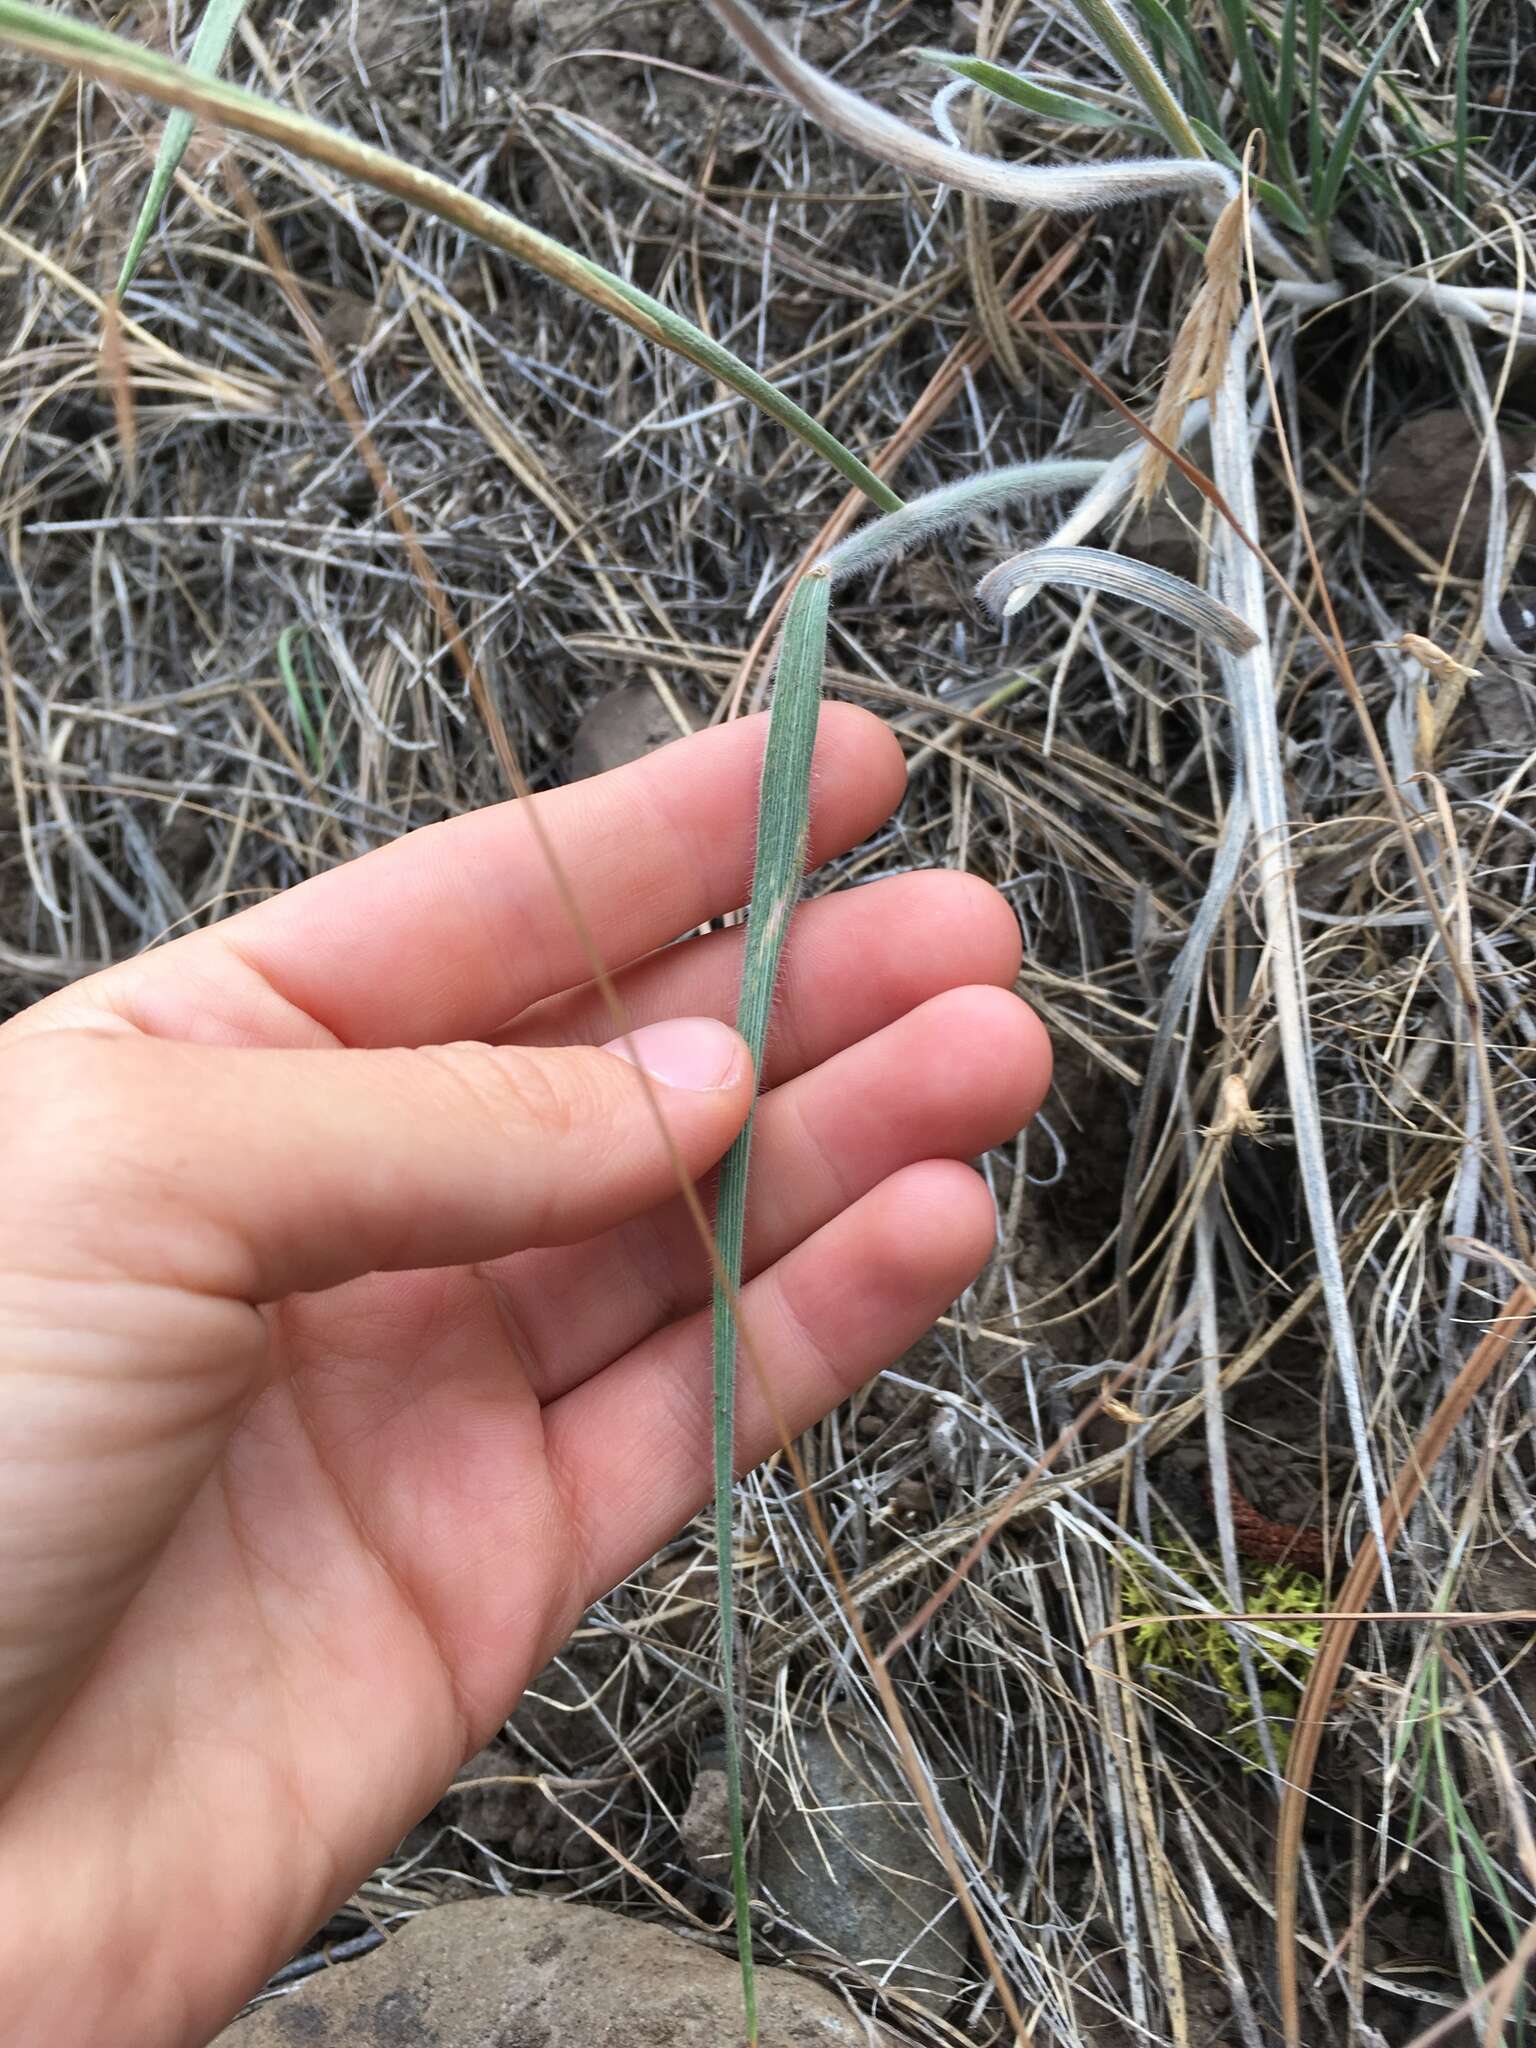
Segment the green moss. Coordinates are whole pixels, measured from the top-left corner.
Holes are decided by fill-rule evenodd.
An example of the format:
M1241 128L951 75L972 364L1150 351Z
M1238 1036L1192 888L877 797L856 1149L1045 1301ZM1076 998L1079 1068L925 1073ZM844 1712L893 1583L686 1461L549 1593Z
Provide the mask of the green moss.
M1165 1582L1154 1581L1143 1559L1123 1553L1122 1614L1125 1620L1148 1617L1128 1634L1130 1666L1147 1688L1173 1698L1186 1677L1226 1702L1225 1739L1255 1768L1265 1762L1233 1632L1215 1615L1169 1618L1175 1609ZM1246 1624L1262 1698L1281 1766L1287 1760L1297 1701L1320 1642L1323 1623L1315 1616L1326 1604L1323 1586L1315 1575L1288 1565L1252 1569L1243 1582L1244 1612L1265 1618ZM1224 1589L1190 1547L1171 1539L1160 1545L1159 1559L1224 1613L1229 1611Z

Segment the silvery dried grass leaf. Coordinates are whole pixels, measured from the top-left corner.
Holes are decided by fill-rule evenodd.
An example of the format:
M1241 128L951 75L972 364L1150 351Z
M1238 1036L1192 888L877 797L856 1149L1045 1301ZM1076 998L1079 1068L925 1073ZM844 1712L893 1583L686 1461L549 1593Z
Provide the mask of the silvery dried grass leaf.
M827 132L915 176L999 202L1054 212L1090 212L1136 198L1195 193L1219 208L1239 189L1233 171L1198 154L1185 159L1125 159L1087 165L1019 166L952 146L922 132L828 77L784 44L748 0L707 0L707 4L764 72ZM1301 272L1267 226L1255 218L1254 242L1264 262L1280 276L1301 277Z
M1440 315L1505 336L1518 336L1523 342L1536 341L1536 290L1494 286L1478 287L1463 286L1406 271L1382 258L1345 230L1336 228L1330 237L1330 248L1341 261L1366 269L1382 288L1423 304Z
M1247 623L1248 645L1227 650L1223 670L1252 809L1259 900L1270 961L1269 977L1291 1110L1298 1169L1332 1344L1334 1369L1343 1392L1365 1516L1390 1584L1380 1505L1382 1489L1373 1449L1324 1143L1305 963L1290 848L1291 837L1261 563L1240 535L1260 530L1247 401L1247 347L1239 345L1228 354L1221 391L1211 410L1213 474L1237 524L1218 522L1214 563L1218 586Z
M1048 585L1062 585L1100 592L1149 607L1231 652L1242 653L1256 645L1256 633L1236 612L1182 577L1111 551L1082 547L1043 547L1023 552L993 569L977 587L979 600L1001 617L1017 613L1038 590Z

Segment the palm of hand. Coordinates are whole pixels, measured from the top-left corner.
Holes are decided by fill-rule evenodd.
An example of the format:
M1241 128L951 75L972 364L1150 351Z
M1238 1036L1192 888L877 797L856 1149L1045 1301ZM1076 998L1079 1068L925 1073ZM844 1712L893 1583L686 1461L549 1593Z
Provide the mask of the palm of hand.
M314 1927L432 1803L462 1758L484 1741L591 1601L665 1541L709 1495L708 1269L680 1201L616 1212L588 1241L427 1270L370 1273L265 1308L265 1358L253 1373L249 1307L228 1303L230 1374L164 1455L202 1462L188 1502L0 1813L0 1882L50 1859L59 1927L95 1895L123 1903L115 1954L135 1956L131 1995L108 1976L97 2001L119 2040L198 2042ZM990 1238L990 1205L961 1160L1006 1136L1037 1104L1049 1067L1038 1025L991 984L1012 980L1018 946L1010 912L960 878L911 876L806 907L796 936L759 1119L745 1309L789 1428L801 1429L912 1341L971 1276ZM483 918L456 932L443 904L473 900L477 867L505 866L513 809L457 822L451 886L415 840L59 999L56 1019L220 1045L431 1044L467 1032L536 1045L594 1043L612 1032L545 900L520 915L544 921L540 979L462 992L462 958L485 955ZM552 801L575 812L562 853L581 860L593 898L617 906L594 924L632 1020L733 1012L739 934L719 934L656 954L655 945L739 900L750 855L747 823L759 738L738 726L630 769L654 840L675 805L713 842L708 880L677 867L636 910L616 882L635 862L633 818L570 792ZM872 721L844 712L823 721L817 857L863 837L896 794L891 747ZM747 1374L738 1431L743 1464L765 1454L777 1433ZM350 984L312 961L314 938L352 937ZM414 1002L400 998L398 959L431 944ZM2 1984L40 1932L23 1918L0 1962ZM58 2018L45 1989L35 2004L38 2039ZM165 1939L166 1916L189 1916L183 1941ZM394 928L370 929L385 897Z

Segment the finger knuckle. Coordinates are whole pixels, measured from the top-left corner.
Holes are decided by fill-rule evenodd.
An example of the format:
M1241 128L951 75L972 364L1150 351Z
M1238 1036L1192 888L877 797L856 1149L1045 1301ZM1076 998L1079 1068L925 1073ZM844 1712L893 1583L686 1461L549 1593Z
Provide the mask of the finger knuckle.
M571 1136L593 1114L591 1091L583 1085L575 1061L546 1053L464 1042L435 1049L434 1059L459 1091L468 1097L472 1111L511 1142L541 1141L557 1143Z

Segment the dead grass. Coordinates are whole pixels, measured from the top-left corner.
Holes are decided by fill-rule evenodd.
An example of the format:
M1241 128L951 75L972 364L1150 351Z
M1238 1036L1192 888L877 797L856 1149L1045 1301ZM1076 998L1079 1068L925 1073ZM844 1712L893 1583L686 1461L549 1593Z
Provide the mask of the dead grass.
M1053 523L1044 515L894 566L837 609L830 681L887 713L915 764L901 817L827 885L941 861L989 876L1019 910L1031 996L1058 1040L1059 1083L1039 1126L987 1165L1005 1227L998 1259L928 1345L807 1440L815 1493L875 1645L891 1642L971 1558L890 1667L989 1940L1043 2044L1277 2040L1275 1851L1287 1715L1265 1699L1261 1622L1234 1624L1245 1687L1151 1682L1116 1629L1128 1573L1175 1613L1262 1609L1274 1561L1243 1554L1222 1474L1269 1525L1320 1525L1338 1586L1369 1540L1304 1217L1247 853L1218 888L1235 775L1220 676L1193 642L1099 598L1050 597L1002 633L969 600L976 574ZM98 363L101 309L156 139L150 116L0 57L0 598L8 753L0 963L11 1005L504 788L492 746L315 356L264 269L213 144L199 145L125 309L138 441L131 475ZM1294 875L1327 1166L1375 1465L1395 1478L1525 1269L1532 1157L1532 684L1486 641L1478 578L1426 543L1448 484L1424 477L1424 527L1388 539L1370 502L1384 447L1402 419L1484 395L1528 446L1536 381L1513 342L1443 323L1360 267L1345 305L1269 323L1281 411L1331 597L1456 959L1448 961L1352 710L1306 620L1324 610L1271 434L1258 444L1260 535L1305 609L1269 594ZM1027 313L1032 297L1107 387L1145 416L1202 271L1188 223L1151 205L1082 231L945 199L823 142L742 71L702 12L497 6L253 17L231 69L507 200L725 339L912 494L986 465L1102 449L1107 408ZM709 716L729 715L757 684L745 656L841 496L818 461L691 370L401 207L243 148L239 163L308 298L534 785L560 779L582 711L637 676ZM1528 1621L1439 1627L1377 1609L1346 1644L1299 1841L1302 2038L1399 2044L1449 2014L1514 1955L1536 1907L1523 1854L1536 1719ZM718 1928L724 1894L688 1869L679 1832L696 1760L718 1714L704 1524L598 1609L510 1728L513 1769L551 1775L518 1833L491 1846L436 1827L378 1876L333 1937L463 1888L559 1884L601 1902ZM1392 1556L1397 1610L1488 1615L1536 1608L1531 1380L1522 1335L1446 1435ZM805 1728L880 1728L880 1708L787 1469L751 1481L740 1598L759 1789L783 1788ZM1479 140L1459 283L1504 285L1519 272L1530 75L1513 7L1473 7L1470 76ZM808 53L918 119L928 90L902 50L955 37L946 9L817 9L804 23ZM819 1960L914 2044L1004 2039L996 1995L979 1970L942 2015L887 1998L861 1956ZM1346 224L1397 266L1424 262L1423 173L1402 163ZM1125 514L1126 543L1198 574L1214 517L1177 476L1150 529ZM1060 18L1003 8L1013 61L1092 68ZM806 1959L815 1939L765 1901L763 1946ZM1186 988L1173 963L1202 917L1206 957ZM1509 552L1519 587L1530 498L1516 489ZM1430 118L1448 76L1426 59L1415 79ZM1462 688L1407 633L1478 671ZM1036 149L1022 126L996 121L993 146Z

